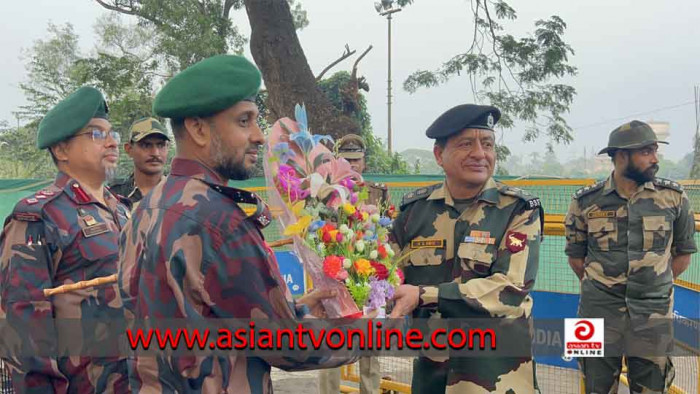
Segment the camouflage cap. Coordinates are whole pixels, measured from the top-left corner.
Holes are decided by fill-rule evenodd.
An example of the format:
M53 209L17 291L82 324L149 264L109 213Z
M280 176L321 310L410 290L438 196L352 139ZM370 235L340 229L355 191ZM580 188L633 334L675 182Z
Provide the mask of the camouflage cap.
M149 136L154 134L163 136L166 139L170 141L166 128L156 119L151 117L147 117L136 120L129 129L130 137L129 141L133 142L137 142Z
M338 156L347 159L362 159L365 155L365 145L363 139L359 135L353 134L348 134L338 140L337 144L338 148Z
M647 124L638 120L634 120L620 126L611 132L609 138L608 146L601 150L598 154L602 154L619 149L636 149L656 143L668 144L668 142L658 140L657 136L653 129Z

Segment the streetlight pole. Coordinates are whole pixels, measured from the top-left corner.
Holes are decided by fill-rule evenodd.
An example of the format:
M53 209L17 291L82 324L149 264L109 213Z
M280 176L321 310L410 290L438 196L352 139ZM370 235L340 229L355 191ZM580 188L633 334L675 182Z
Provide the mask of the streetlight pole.
M392 89L391 66L391 28L392 14L401 11L401 8L391 8L380 13L381 16L386 16L388 23L388 64L387 97L387 109L388 113L387 128L387 140L388 154L392 154L392 105Z

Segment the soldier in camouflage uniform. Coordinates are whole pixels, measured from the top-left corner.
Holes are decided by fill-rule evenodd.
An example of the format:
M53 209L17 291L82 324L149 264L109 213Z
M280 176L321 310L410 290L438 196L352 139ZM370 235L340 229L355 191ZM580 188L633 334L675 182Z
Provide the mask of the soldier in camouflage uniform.
M338 149L338 157L343 158L349 162L353 170L361 174L365 171L366 167L365 146L363 139L359 136L355 134L348 134L337 141L336 145ZM377 393L379 389L381 379L379 358L375 357L361 357L359 361L360 383L360 394L370 394ZM335 369L327 369L319 371L319 388L320 394L338 394L340 385L340 368ZM370 182L366 182L369 196L367 202L378 207L388 207L389 201L388 189L385 184Z
M581 189L575 193L565 220L567 244L566 249L570 265L581 280L581 295L578 317L589 318L605 318L605 353L612 356L601 358L581 358L580 363L585 379L586 393L616 393L622 365L622 354L627 354L629 385L632 393L666 393L675 375L670 358L665 355L672 341L673 280L687 268L690 262L690 255L697 251L694 239L694 218L687 196L678 183L655 177L658 167L657 151L659 142L650 126L640 121L632 121L617 128L611 133L608 146L599 153L606 153L613 159L614 171L606 180ZM649 353L641 347L646 344L661 350Z
M0 315L19 336L22 355L4 361L11 366L13 383L17 392L56 393L129 392L125 359L78 357L62 358L30 357L48 349L56 349L73 337L91 338L97 333L83 325L82 332L60 330L53 319L79 319L82 325L90 318L107 322L123 318L123 311L114 304L117 291L116 284L107 284L46 297L41 290L75 282L111 275L117 272L119 234L128 219L129 210L102 183L117 169L119 135L107 119L107 106L101 93L92 87L83 87L52 108L41 121L38 133L38 147L49 151L59 171L53 185L20 201L6 220L0 239Z
M338 152L338 156L343 158L349 162L353 170L361 174L366 170L366 150L363 138L355 134L348 134L337 141ZM366 182L369 196L368 203L378 207L382 206L386 207L390 204L390 200L387 186L382 183L370 182Z
M159 182L164 179L164 169L167 159L170 138L164 126L155 118L147 117L136 120L129 129L130 139L124 146L125 151L133 159L134 170L130 176L125 179L110 184L110 190L129 199L133 210L139 201Z
M261 83L260 72L248 61L241 56L219 55L201 61L172 78L157 95L154 104L154 113L170 119L177 147L170 174L145 197L136 209L120 240L120 268L119 285L127 316L139 319L184 318L294 319L302 316L319 301L312 292L306 304L294 303L279 270L274 253L265 242L261 230L271 222L268 208L256 194L227 186L229 180L245 180L256 163L259 148L265 138L257 124L258 110L254 100ZM219 356L183 357L160 355L156 358L137 356L129 367L131 386L134 392L241 393L272 393L271 365L288 370L335 367L355 360L332 361L308 351L284 358L259 358L236 354L226 357ZM256 207L255 213L248 217L242 208L250 204ZM327 298L335 295L319 293Z
M495 139L493 127L500 117L500 111L492 106L460 105L442 114L427 130L427 137L436 139L434 153L438 164L444 169L446 178L443 183L413 191L405 195L401 203L399 216L394 222L393 237L401 256L411 253L404 262L405 284L396 290L395 303L391 316L396 317L413 312L414 317L509 319L522 327L528 326L534 301L529 294L534 286L538 265L539 248L542 237L543 215L539 199L521 190L503 185L492 178L495 161ZM412 387L414 393L533 393L536 389L534 362L529 352L517 357L464 358L454 357L445 360L437 360L421 357L415 360ZM530 335L525 327L522 342L531 343Z

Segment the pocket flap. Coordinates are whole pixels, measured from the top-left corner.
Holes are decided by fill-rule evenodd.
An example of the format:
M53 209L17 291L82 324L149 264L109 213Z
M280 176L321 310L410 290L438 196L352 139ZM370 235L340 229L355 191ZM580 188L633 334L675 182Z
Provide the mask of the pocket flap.
M484 251L483 245L471 243L460 243L458 250L458 257L462 259L474 260L479 262L483 264L491 264L492 260L492 255Z
M614 219L600 218L597 218L588 220L588 233L603 232L611 232L615 230L615 224Z
M408 250L408 253L411 253L409 257L408 257L412 265L416 266L437 265L441 264L443 260L442 249L432 248L421 248L419 249Z
M670 223L667 221L665 216L649 216L647 217L643 217L643 227L645 231L670 231Z

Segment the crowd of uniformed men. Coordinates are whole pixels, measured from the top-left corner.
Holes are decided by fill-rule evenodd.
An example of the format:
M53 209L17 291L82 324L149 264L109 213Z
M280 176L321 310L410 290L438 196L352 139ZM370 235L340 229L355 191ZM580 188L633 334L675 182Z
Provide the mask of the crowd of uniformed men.
M272 220L266 204L253 193L228 186L230 181L248 179L264 139L254 98L261 85L261 75L254 65L241 56L219 55L201 61L170 79L154 99L153 114L169 120L173 138L155 117L134 121L124 148L134 162L134 173L106 188L117 168L120 137L108 120L108 106L98 89L82 87L51 109L40 123L36 147L48 150L59 172L52 185L18 202L0 235L0 315L10 327L43 326L41 333L20 329L21 357L4 356L16 391L32 393L154 392L175 393L272 393L271 366L292 370L333 368L357 359L320 358L307 351L295 357L273 358L210 355L198 357L29 357L35 351L76 333L53 328L54 318L252 318L295 319L319 314L320 300L334 295L320 289L293 301L261 231ZM467 104L448 109L425 132L434 142L434 157L445 173L444 182L405 194L392 230L392 242L400 256L410 254L403 264L406 283L397 289L391 317L474 318L513 319L530 323L545 213L538 198L493 179L497 145L494 130L501 114L496 107ZM650 126L634 120L614 129L604 150L611 158L615 169L607 179L576 192L565 220L568 262L581 280L580 317L605 317L605 345L625 355L630 342L670 340L670 333L642 329L651 319L672 317L674 279L687 268L695 248L693 216L686 193L677 183L654 177L658 169L658 140ZM414 360L412 390L418 393L529 393L538 392L533 355L514 357L436 359L422 356ZM665 393L672 383L675 371L668 355L627 355L630 390L634 393ZM623 357L586 358L580 363L587 393L616 393ZM360 136L349 136L339 143L339 153L359 172L364 171L365 147ZM45 297L42 290L118 273L117 282ZM361 359L362 392L377 392L380 378L377 359ZM338 370L321 377L322 393L338 392ZM388 199L385 185L370 184L372 202ZM169 144L175 142L176 150L168 176L163 175ZM254 214L245 214L242 204L255 204Z

